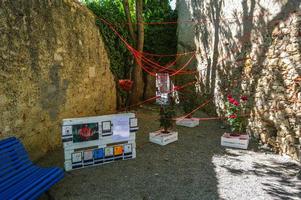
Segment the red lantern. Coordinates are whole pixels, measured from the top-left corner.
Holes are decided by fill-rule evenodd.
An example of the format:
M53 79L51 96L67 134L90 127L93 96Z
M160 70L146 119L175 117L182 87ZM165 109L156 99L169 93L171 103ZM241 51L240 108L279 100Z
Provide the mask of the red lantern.
M125 91L130 91L132 87L133 83L134 82L128 79L121 79L123 80L119 80L119 86Z

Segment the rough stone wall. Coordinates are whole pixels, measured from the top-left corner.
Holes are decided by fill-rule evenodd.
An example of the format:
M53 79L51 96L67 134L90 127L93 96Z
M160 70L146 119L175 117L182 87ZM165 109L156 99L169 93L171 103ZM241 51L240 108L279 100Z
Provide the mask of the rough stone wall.
M206 0L199 1L190 0L178 0L177 5L179 19L178 32L178 52L189 51L193 49L198 50L196 67L199 71L202 92L214 95L214 102L218 115L225 115L224 111L227 94L237 94L248 95L250 104L246 111L250 113L247 130L259 138L265 143L269 141L279 142L282 152L290 155L296 159L300 159L301 117L301 1L297 0ZM187 20L191 23L180 23Z
M87 9L75 1L71 0L55 0L51 1L41 0L0 0L0 7L0 114L0 137L2 138L14 135L22 139L31 156L35 159L61 144L60 133L61 119L66 118L104 114L114 111L116 107L116 95L114 78L110 70L108 57L98 28L95 24L95 18Z

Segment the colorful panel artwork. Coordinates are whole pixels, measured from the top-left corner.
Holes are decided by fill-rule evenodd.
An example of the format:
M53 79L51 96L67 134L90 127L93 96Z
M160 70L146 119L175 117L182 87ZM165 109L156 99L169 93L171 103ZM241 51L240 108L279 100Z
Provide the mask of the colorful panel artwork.
M104 149L102 148L98 149L95 149L94 152L94 159L102 159L104 156Z
M94 140L98 140L99 138L98 123L88 123L86 124L82 124L74 125L72 126L73 142L75 143L89 141Z
M123 154L123 146L114 146L114 154L115 156L119 156Z
M62 126L62 136L72 135L72 126Z
M111 121L104 121L100 124L102 124L102 133L106 133L111 132Z
M83 156L84 154L83 158L84 156L84 161L94 160L93 159L93 151L91 150L87 150L89 151L84 151L84 152Z
M114 154L114 148L112 147L106 147L105 150L105 157L112 157Z
M128 154L132 153L132 145L130 144L125 144L124 147L124 154Z
M138 122L137 118L130 118L130 127L138 127Z
M82 152L75 152L77 153L73 153L72 156L72 163L77 163L82 162Z
M114 116L112 122L113 120L113 135L112 139L116 142L121 141L128 140L130 136L129 118L130 117L124 116Z

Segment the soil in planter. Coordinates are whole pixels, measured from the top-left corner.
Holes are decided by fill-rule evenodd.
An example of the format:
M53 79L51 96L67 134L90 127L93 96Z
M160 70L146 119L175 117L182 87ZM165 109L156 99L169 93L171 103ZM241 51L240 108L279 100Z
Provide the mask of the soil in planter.
M170 133L170 131L163 131L165 130L161 131L161 133L166 134Z
M230 133L230 136L232 136L236 137L241 135L243 134L237 133Z

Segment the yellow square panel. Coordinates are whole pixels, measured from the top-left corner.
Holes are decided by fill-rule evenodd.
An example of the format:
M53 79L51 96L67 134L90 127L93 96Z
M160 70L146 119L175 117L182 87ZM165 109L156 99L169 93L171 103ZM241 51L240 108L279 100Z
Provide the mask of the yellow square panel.
M123 154L123 146L114 146L114 156L118 156Z

